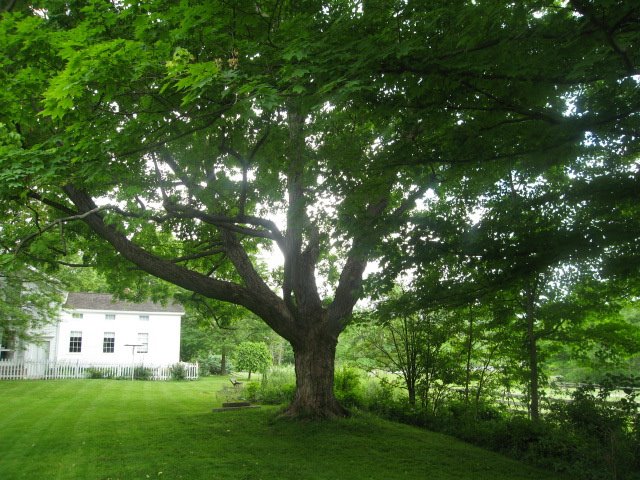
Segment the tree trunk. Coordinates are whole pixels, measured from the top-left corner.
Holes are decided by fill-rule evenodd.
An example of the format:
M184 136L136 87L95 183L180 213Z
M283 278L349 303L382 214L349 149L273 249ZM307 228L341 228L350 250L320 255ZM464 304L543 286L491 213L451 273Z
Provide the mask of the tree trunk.
M334 394L334 368L337 339L318 339L313 337L299 345L293 344L295 362L296 384L296 390L294 400L288 408L286 415L299 418L330 418L346 416L348 412L339 404Z
M535 421L539 419L539 396L538 363L537 340L532 328L532 323L529 324L528 339L527 337L530 369L530 418Z
M412 406L416 406L416 390L415 381L411 382L413 383L407 383L408 397L409 404Z
M537 293L536 285L532 282L527 289L526 294L526 306L525 317L527 325L527 333L526 338L530 379L530 403L529 407L530 417L533 421L537 421L540 415L539 410L539 382L538 361L537 338L535 327L535 304Z
M227 371L226 364L226 352L227 350L226 345L222 345L221 356L221 366L220 371L221 369L221 375L226 375Z
M471 380L471 361L474 338L473 339L474 327L474 318L472 309L470 306L469 311L469 325L467 338L466 353L466 361L465 384L465 389L464 393L465 401L465 405L469 405L470 382Z

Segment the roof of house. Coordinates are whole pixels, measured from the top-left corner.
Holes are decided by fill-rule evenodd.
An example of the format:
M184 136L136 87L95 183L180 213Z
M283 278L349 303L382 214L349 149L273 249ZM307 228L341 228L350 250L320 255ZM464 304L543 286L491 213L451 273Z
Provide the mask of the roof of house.
M149 301L138 303L115 299L111 294L87 293L80 293L70 292L64 305L64 308L89 310L110 311L124 311L166 313L184 313L184 309L181 305L174 303L168 303L165 305Z

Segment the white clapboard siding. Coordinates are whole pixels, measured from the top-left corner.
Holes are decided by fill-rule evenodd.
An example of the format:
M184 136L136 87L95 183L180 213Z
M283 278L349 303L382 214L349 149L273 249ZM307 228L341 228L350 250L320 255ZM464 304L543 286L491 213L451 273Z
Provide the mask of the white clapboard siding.
M128 379L135 375L135 369L145 369L149 380L167 380L171 378L171 369L174 365L148 365L102 364L71 362L59 362L47 361L41 362L27 361L1 360L0 365L0 380L25 379L64 379L97 378L101 377L119 379ZM184 369L186 380L193 380L198 378L198 363L181 363L175 365L181 365Z

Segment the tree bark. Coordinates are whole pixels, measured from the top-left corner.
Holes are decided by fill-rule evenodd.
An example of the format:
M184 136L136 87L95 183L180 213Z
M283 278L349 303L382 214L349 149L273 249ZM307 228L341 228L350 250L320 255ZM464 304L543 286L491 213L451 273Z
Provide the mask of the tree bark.
M416 405L416 383L414 379L411 383L407 383L408 397L408 399L409 403L412 407Z
M293 344L296 379L296 390L294 399L284 415L300 418L326 419L346 416L348 412L340 405L335 396L334 391L335 354L337 342L337 338L326 335L314 335L299 344Z
M535 303L537 295L537 286L534 280L528 286L525 293L526 297L526 302L525 317L527 325L526 345L528 356L530 380L530 402L529 409L530 417L533 421L537 421L540 415L539 410L539 382L538 361L537 338L535 327Z
M472 307L469 307L469 320L467 340L466 351L466 361L465 384L465 389L464 393L465 399L465 406L469 404L470 383L471 379L471 361L474 339L473 335L474 333L474 317Z
M221 356L221 375L226 375L227 371L226 364L226 349L227 351L226 345L222 345Z

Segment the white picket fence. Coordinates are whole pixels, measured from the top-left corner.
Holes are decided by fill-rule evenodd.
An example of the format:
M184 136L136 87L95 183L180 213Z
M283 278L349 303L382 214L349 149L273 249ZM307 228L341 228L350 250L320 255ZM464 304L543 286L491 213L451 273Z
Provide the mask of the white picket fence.
M184 373L184 379L193 380L198 379L198 363L180 363L173 365L165 365L161 366L141 364L134 365L114 364L106 364L58 362L49 361L41 362L6 360L1 360L0 365L0 380L33 379L65 379L98 378L129 379L143 377L150 380L167 380L172 378L171 369L181 366Z

